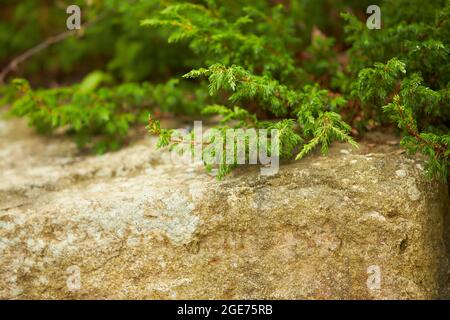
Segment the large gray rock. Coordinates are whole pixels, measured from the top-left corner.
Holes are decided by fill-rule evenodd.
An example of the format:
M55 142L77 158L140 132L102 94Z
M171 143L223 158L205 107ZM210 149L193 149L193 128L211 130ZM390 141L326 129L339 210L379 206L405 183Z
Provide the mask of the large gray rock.
M174 163L168 153L155 151L151 139L136 142L118 152L96 157L80 154L72 144L63 138L38 137L22 128L21 122L0 122L0 299L31 298L35 299L124 298L139 299L208 298L221 299L244 298L307 298L330 299L416 298L423 299L439 297L440 286L446 280L447 264L444 236L444 217L448 214L446 185L423 177L423 162L417 158L407 158L397 147L381 143L377 147L365 141L357 152L342 144L335 144L328 156L313 155L294 163L284 164L276 176L260 177L258 168L246 167L219 182L199 166Z

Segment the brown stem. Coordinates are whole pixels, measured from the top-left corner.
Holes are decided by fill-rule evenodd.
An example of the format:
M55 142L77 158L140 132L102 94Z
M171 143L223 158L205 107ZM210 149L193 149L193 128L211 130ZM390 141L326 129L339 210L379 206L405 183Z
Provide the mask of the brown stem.
M406 124L406 130L409 134L419 141L419 143L423 146L429 145L431 144L421 137L419 132L416 130L412 128L410 124ZM435 151L435 158L439 158L441 154L445 154L446 148L443 146L439 144L435 143L430 145L432 145ZM401 108L398 109L399 115L403 120L406 123L408 123L408 120L406 119L404 114ZM410 121L414 121L412 120L410 119Z
M29 49L20 55L15 58L4 68L0 74L0 84L3 84L6 77L10 72L17 70L18 65L31 57L36 54L44 50L48 47L52 45L62 41L71 36L91 26L99 21L105 17L105 13L103 13L97 17L97 18L82 25L80 30L69 30L54 36L48 38L43 42Z

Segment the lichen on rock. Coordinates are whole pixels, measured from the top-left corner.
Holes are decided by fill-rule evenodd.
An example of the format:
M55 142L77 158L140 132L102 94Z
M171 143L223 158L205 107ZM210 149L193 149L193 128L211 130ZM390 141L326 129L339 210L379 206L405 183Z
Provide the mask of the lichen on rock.
M421 159L400 154L394 145L373 150L362 142L360 151L344 152L346 145L335 144L328 157L314 155L295 162L284 163L276 175L269 177L260 176L257 168L240 169L220 182L195 165L173 163L165 152L161 155L153 151L154 140L137 141L120 151L101 156L81 155L68 140L38 137L26 131L15 139L11 139L12 129L2 125L0 164L0 297L4 299L84 298L175 299L271 299L438 298L447 272L444 218L448 214L446 185L423 176ZM378 266L381 273L381 285L374 289L368 285L370 266ZM72 288L69 280L76 274L80 287Z

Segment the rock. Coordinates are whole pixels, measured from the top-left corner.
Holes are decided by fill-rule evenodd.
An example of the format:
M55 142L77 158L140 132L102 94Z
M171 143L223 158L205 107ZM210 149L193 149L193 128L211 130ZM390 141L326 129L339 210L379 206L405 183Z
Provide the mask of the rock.
M0 299L156 299L356 299L429 299L439 297L441 286L447 275L447 258L444 241L444 216L448 214L446 185L427 180L420 169L421 159L413 159L398 153L398 146L383 146L382 153L362 143L360 150L341 154L348 146L336 143L328 156L313 155L296 162L283 164L278 174L270 177L259 176L259 168L245 166L220 182L198 166L174 162L168 153L154 150L154 141L149 139L136 142L118 152L97 156L81 155L66 138L37 137L17 123L10 126L0 121L0 272ZM400 180L397 170L404 170L409 174Z

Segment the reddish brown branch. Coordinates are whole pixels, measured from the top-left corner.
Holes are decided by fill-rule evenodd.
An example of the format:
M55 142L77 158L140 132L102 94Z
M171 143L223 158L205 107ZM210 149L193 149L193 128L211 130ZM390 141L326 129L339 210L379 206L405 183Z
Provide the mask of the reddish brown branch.
M48 38L43 42L29 49L20 55L15 58L4 68L0 74L0 84L3 84L6 77L10 72L17 70L18 65L25 61L36 54L44 50L48 47L52 45L62 41L69 37L78 33L98 22L100 20L104 18L105 14L100 14L97 18L82 25L80 30L69 30L54 36Z

